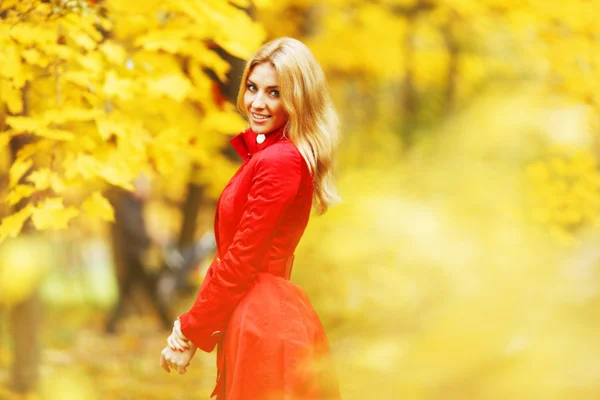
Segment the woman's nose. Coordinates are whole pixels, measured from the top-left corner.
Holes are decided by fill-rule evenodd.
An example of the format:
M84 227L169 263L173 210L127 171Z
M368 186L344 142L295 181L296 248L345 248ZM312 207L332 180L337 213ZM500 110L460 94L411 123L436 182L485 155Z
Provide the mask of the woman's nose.
M265 102L262 94L256 94L252 103L252 107L256 109L261 109L265 107Z

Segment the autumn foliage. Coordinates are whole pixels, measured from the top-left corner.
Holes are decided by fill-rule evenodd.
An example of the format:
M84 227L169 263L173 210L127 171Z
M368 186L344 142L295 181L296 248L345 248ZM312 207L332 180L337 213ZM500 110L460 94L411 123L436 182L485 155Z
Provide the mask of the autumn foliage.
M74 1L22 1L0 0L0 132L3 210L0 241L18 243L5 249L5 259L19 259L19 234L29 223L40 232L74 233L103 237L102 221L111 221L114 213L104 194L109 184L127 189L141 172L152 178L159 203L180 203L189 181L207 188L207 196L215 198L236 167L226 154L227 140L246 126L219 88L231 67L221 56L224 52L243 60L267 39L287 34L305 41L324 67L342 123L343 140L337 156L338 183L343 202L322 217L313 218L297 252L293 280L307 290L330 335L345 399L372 399L596 399L600 393L598 333L600 179L598 137L600 133L600 33L598 0L547 1L465 0L348 0ZM43 274L18 274L0 264L0 304L10 305L24 297L22 288L37 285ZM154 207L157 229L167 226L175 232L181 213L164 205ZM12 160L9 144L20 138L30 138ZM52 268L36 262L23 267L42 272ZM4 284L7 276L19 276L20 288ZM88 385L101 390L91 372Z

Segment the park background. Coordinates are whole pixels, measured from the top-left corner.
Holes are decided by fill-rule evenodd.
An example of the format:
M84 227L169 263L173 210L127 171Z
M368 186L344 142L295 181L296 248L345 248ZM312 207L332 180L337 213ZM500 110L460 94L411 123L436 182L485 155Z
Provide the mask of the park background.
M228 140L246 126L232 104L242 62L266 40L284 35L304 40L324 68L341 121L342 138L337 157L337 181L342 201L322 217L313 217L297 253L292 279L306 290L326 326L333 349L344 399L596 399L600 397L600 173L598 168L600 123L600 0L193 0L74 0L30 1L0 0L0 195L0 399L207 399L214 382L214 355L198 354L185 376L169 374L159 369L158 358L167 336L142 294L112 336L103 333L104 320L117 295L110 248L110 223L114 214L105 194L112 186L129 190L140 173L150 178L152 191L145 209L150 233L157 243L190 244L211 228L215 198L238 165L228 149ZM175 313L187 310L195 294L179 294L171 305ZM198 283L202 273L190 277Z

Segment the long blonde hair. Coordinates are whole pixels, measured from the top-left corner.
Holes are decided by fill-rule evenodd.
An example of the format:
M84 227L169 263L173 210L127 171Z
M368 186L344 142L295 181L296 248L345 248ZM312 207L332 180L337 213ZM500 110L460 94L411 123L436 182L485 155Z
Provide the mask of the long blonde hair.
M326 212L329 206L340 200L333 181L333 165L334 153L339 140L338 118L329 95L327 83L322 69L309 49L298 40L283 37L269 42L260 47L247 62L243 74L237 100L238 109L247 117L247 111L244 106L244 96L248 77L255 66L267 62L273 65L277 73L283 106L289 117L284 133L296 146L308 165L314 180L314 204L317 215Z

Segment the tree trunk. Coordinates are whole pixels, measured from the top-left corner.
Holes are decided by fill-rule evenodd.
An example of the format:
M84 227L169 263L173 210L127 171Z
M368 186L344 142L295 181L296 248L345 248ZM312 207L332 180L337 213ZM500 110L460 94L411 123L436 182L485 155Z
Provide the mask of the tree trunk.
M407 24L408 26L404 44L405 58L406 65L402 96L402 113L404 117L403 126L403 135L407 147L410 147L413 142L413 131L415 127L417 119L416 117L417 109L417 95L415 91L413 80L412 70L414 50L412 40L413 42L413 29L415 13L412 13L407 16Z
M24 393L34 390L37 384L39 377L38 367L39 363L40 343L39 337L41 322L41 302L36 287L30 297L13 307L9 311L10 330L14 345L14 355L11 376L11 386L15 392ZM19 135L11 140L10 144L12 159L16 158L18 151L32 140L31 135ZM28 115L28 98L29 84L22 89L23 105L23 116ZM33 228L30 222L24 225L21 235L26 235L32 232ZM28 200L23 200L13 208L13 212L17 212L26 206ZM20 180L24 181L31 171L28 171Z
M187 195L181 208L183 217L183 222L178 240L178 248L183 249L195 242L197 218L201 205L206 204L205 191L205 187L191 182L188 185ZM228 72L226 82L220 82L214 73L207 71L207 73L216 83L221 96L235 105L245 63L244 61L227 53L226 51L220 48L214 48L215 52L223 59L230 64L231 68ZM228 147L224 150L224 154L231 158L238 158L237 154ZM252 14L251 8L247 13Z
M13 390L18 393L26 393L35 389L39 378L39 369L38 371L40 349L39 342L40 323L42 314L41 307L41 302L36 289L32 295L27 299L11 308L9 318L11 329L11 334L14 344L14 359L11 374L11 385Z
M444 27L443 32L444 39L449 55L449 65L447 75L447 87L445 95L444 110L446 114L450 113L453 109L455 105L456 92L458 68L458 54L459 50L452 31L452 22L449 22L447 26Z
M194 243L195 239L196 223L199 210L204 198L204 194L205 190L204 187L190 182L188 186L187 194L184 202L182 206L183 222L179 235L178 244L179 249L184 249Z

